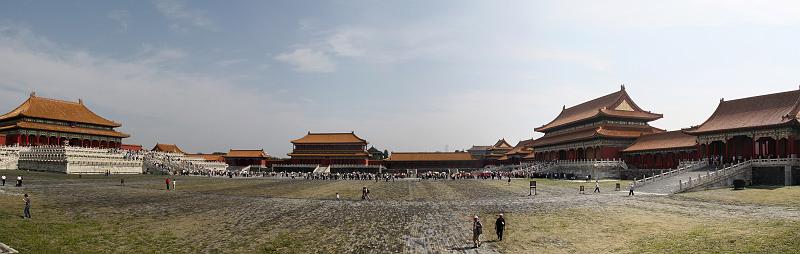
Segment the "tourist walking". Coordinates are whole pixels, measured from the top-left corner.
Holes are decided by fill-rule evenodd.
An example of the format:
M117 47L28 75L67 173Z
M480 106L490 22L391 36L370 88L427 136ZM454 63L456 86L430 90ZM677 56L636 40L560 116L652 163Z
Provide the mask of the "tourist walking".
M170 188L170 178L166 178L165 183L166 181L166 190L168 190L169 192Z
M0 178L2 181L2 186L5 186L6 178L5 174L4 176L3 174L1 178L0 176Z
M361 198L362 200L366 200L367 194L367 188L365 185L362 189L362 194Z
M176 189L176 180L174 179L172 179L172 190L175 191Z
M634 194L634 183L630 183L629 188L629 196L633 196Z
M23 197L24 205L23 218L31 218L30 209L31 205L31 201L29 196L28 194L24 194L24 199Z
M124 182L124 178L121 178L120 180L121 186L124 186L125 180Z
M340 197L339 193L337 191L336 196L336 200L339 201L341 200Z
M596 180L595 185L594 193L600 193L600 191L599 180Z
M23 178L20 176L18 176L17 179L16 187L22 187L23 182Z
M503 239L503 235L505 226L505 222L502 212L498 217L495 224L496 233L498 238L498 241L502 241Z
M473 225L472 229L473 233L473 238L474 248L476 248L480 246L481 245L480 236L482 233L482 228L483 226L478 216L476 214L473 219Z
M509 176L507 180L508 184L509 186L511 183L511 179Z

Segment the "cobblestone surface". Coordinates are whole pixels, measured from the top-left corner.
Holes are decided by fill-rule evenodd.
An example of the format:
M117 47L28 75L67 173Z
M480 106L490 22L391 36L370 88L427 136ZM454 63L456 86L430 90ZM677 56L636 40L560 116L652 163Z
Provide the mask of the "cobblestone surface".
M221 250L236 252L250 252L271 244L277 238L286 237L301 242L307 249L321 253L338 252L373 253L399 252L414 253L494 253L498 251L492 232L494 215L498 213L532 212L546 214L569 208L614 206L663 211L710 218L721 217L752 216L800 220L800 212L793 208L720 204L687 200L672 196L640 195L627 198L627 191L607 192L600 194L579 194L574 189L542 186L537 196L528 196L524 180L516 180L513 185L476 180L440 181L423 182L408 180L387 183L362 181L342 182L314 182L309 180L219 179L181 178L177 191L167 192L159 187L160 179L144 178L128 180L125 187L119 186L117 181L100 179L68 180L35 180L24 189L46 200L46 209L57 209L70 216L135 221L146 227L167 223L191 252L215 252ZM373 201L359 201L348 192L347 200L334 201L327 192L341 188L358 190L360 185L369 185L372 190ZM485 225L484 235L485 245L476 249L471 247L471 216L481 215ZM14 194L20 190L5 188L5 195ZM314 187L325 192L314 192Z

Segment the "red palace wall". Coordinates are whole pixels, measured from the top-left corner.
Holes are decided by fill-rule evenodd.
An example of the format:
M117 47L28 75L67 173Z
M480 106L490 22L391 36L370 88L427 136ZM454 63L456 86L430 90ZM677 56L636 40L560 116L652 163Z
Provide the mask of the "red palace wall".
M601 147L600 158L603 159L610 159L619 158L619 151L623 148L615 147Z

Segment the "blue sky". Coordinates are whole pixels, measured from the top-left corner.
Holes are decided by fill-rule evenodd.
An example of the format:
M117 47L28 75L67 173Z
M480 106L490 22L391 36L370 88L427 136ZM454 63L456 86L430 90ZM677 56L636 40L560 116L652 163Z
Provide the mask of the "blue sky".
M732 99L799 88L800 5L791 1L621 1L192 1L170 0L140 1L0 1L0 108L13 109L34 90L41 96L72 100L83 99L99 114L124 124L121 130L133 135L126 142L152 146L155 142L176 143L192 152L224 151L230 148L262 148L275 156L284 156L292 148L288 141L310 132L354 131L377 147L394 151L427 151L464 149L505 138L512 143L539 135L532 129L552 120L564 105L570 106L617 90L622 82L639 106L666 116L651 125L671 130L701 123L713 111L720 98Z

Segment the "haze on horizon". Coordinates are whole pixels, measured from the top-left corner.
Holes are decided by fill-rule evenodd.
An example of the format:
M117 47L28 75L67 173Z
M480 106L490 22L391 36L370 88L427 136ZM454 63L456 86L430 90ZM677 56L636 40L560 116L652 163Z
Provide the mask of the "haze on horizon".
M466 149L473 145L488 145L503 137L513 145L520 140L541 136L532 130L554 119L564 104L568 107L618 90L622 83L639 107L665 115L652 126L672 130L699 124L710 115L721 98L731 99L798 89L800 62L800 3L793 1L270 1L42 1L0 1L0 111L9 112L35 91L39 96L76 101L80 97L95 113L123 124L121 130L133 136L123 142L151 147L157 142L174 143L191 152L226 151L230 148L264 149L273 156L284 156L291 148L289 141L311 132L354 132L380 149L395 151L434 151Z

